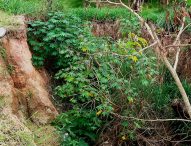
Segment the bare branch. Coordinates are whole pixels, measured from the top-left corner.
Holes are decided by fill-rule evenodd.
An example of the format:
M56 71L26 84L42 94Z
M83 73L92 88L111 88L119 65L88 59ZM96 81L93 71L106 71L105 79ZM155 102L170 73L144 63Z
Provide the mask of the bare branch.
M191 122L191 120L187 119L144 119L133 117L123 116L116 113L111 113L111 114L120 119L127 120L134 120L148 122L164 122L175 121L190 122Z
M180 37L183 32L185 23L185 15L183 18L181 27L177 36L173 44L173 45L177 45L175 44L179 43Z
M183 32L185 23L185 17L184 15L181 27L177 36L173 44L173 45L177 45L178 44L179 46L180 42L180 37ZM176 72L176 70L178 64L180 51L180 47L178 47L175 59L174 67L173 67Z
M191 23L190 22L187 26L186 25L182 31L184 32L190 25L191 27Z
M157 41L155 41L155 42L144 48L137 53L143 52L143 51L156 45L157 43Z
M177 45L171 45L165 46L165 48L178 47L184 47L191 46L191 44L181 44Z
M180 47L178 47L175 59L175 62L173 67L175 71L177 68L179 59L180 51Z

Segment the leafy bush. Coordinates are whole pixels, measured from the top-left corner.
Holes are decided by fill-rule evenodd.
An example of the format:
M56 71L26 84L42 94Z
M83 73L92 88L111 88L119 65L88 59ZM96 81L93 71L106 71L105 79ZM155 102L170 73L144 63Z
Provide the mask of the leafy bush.
M130 105L138 96L137 83L144 88L153 82L152 77L158 72L154 71L155 65L155 58L149 60L140 50L141 48L147 46L147 41L133 33L129 33L128 38L114 42L105 38L97 38L92 35L88 24L77 17L70 13L65 14L61 13L52 13L48 15L47 21L39 21L31 22L30 25L28 37L33 53L33 62L36 67L40 67L45 66L54 73L56 82L54 90L55 95L61 98L63 102L69 103L70 107L67 111L63 113L55 120L54 124L62 134L62 145L75 146L84 145L92 145L99 137L102 127L103 127L112 121L112 112L117 111L124 115L130 115L134 114L136 107L131 110L127 110ZM124 129L124 130L129 128L129 126L124 127L122 123L121 125ZM131 123L137 128L138 123ZM125 133L119 131L119 136Z
M33 27L29 29L30 33L29 34L29 42L33 47L34 45L33 50L34 54L32 60L33 58L33 62L36 67L42 67L46 61L47 64L51 63L50 67L56 69L60 68L65 67L70 65L70 61L76 61L76 57L72 57L75 52L76 51L72 49L78 48L80 42L81 36L79 35L83 35L82 29L79 29L82 27L82 23L80 19L74 16L70 15L68 15L65 19L65 15L61 13L56 13L56 15L52 14L49 14L49 21L45 22L39 21L34 22L36 23L31 23L29 24ZM72 21L67 21L67 19L71 20ZM50 60L51 57L52 60Z

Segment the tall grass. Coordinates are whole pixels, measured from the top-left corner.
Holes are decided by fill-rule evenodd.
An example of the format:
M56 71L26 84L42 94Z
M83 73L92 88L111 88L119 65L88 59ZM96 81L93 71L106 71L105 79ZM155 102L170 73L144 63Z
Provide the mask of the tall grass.
M109 8L105 7L106 8L97 9L99 8L85 8L87 9L82 8L78 8L67 10L67 11L77 15L79 17L83 20L89 21L92 20L97 20L102 21L106 20L110 21L108 20L113 20L125 18L128 19L131 15L126 9L122 8L111 8L113 9Z
M120 7L114 8L103 8L99 9L90 7L91 8L83 8L83 0L53 0L52 3L52 7L48 9L47 0L0 0L0 10L13 14L17 15L22 14L28 15L36 17L46 15L48 11L59 11L70 12L74 13L82 19L85 20L114 20L123 18L124 19L130 19L128 18L132 16L131 15L127 9L123 8L118 8ZM166 12L165 8L159 5L156 5L156 2L152 1L149 1L152 3L146 3L148 4L144 5L143 10L140 14L146 19L152 20L160 26L164 24Z
M24 14L29 15L36 16L40 15L45 12L46 8L46 0L0 0L0 10L2 10L6 12L18 15L19 14Z
M54 0L53 3L53 8L58 10L59 9L60 10L70 8L74 8L83 7L83 4L84 0Z

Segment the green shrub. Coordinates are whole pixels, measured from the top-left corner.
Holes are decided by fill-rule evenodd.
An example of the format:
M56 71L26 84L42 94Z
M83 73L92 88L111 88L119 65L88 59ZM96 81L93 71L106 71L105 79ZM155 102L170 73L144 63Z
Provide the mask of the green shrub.
M57 128L58 127L61 132L63 140L61 144L61 145L66 146L86 146L88 145L87 142L90 144L94 144L92 142L96 143L96 141L98 138L98 133L97 129L99 129L102 124L102 121L96 115L94 111L81 109L80 108L76 108L76 109L71 110L66 113L62 113L54 122Z

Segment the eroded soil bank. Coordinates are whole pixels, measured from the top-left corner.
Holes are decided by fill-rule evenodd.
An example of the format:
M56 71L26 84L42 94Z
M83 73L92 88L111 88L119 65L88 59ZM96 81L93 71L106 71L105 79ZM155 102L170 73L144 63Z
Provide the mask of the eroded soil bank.
M37 70L33 67L31 59L32 56L27 43L26 27L25 20L24 16L20 16L16 18L19 23L18 29L8 29L6 35L0 41L1 42L0 47L0 119L1 117L0 126L0 145L14 146L19 145L25 146L34 145L56 145L56 139L54 133L54 128L48 125L58 114L58 113L52 102L51 102L49 90L49 79L48 75L45 70ZM40 130L36 134L40 140L36 144L36 140L34 134L34 130ZM50 141L52 133L55 137Z

